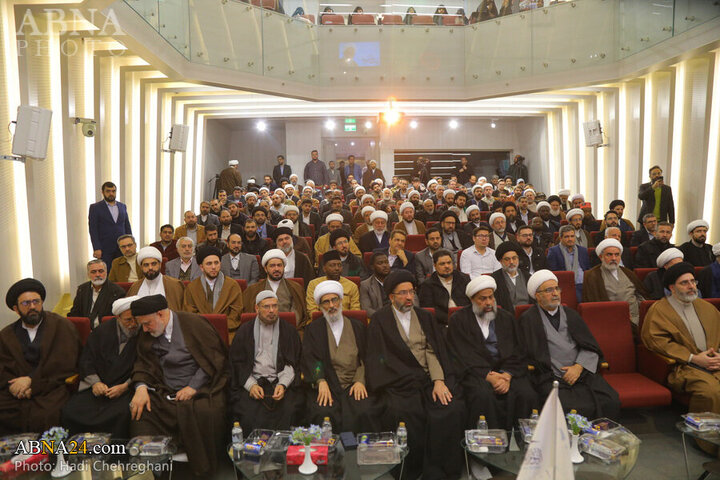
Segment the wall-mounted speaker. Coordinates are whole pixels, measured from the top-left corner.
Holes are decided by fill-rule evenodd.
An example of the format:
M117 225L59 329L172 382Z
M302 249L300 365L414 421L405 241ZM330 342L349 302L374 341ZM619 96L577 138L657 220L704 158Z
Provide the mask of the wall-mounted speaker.
M46 158L47 150L49 139L52 111L38 107L32 106L20 105L18 109L15 132L13 137L12 148L13 155L42 159Z
M174 151L185 152L187 145L189 130L189 126L181 124L174 124L171 129L169 141L169 150Z
M583 125L584 130L585 142L587 147L594 147L599 146L603 144L602 131L601 124L599 120L592 120L594 121L584 122Z

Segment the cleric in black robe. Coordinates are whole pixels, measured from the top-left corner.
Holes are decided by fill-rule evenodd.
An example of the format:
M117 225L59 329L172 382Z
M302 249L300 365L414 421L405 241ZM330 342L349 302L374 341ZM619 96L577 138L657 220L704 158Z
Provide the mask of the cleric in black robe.
M343 288L339 282L329 280L319 283L314 292L315 301L324 315L305 327L302 348L302 368L306 389L307 422L320 425L325 417L330 417L334 432L338 433L347 431L356 433L379 431L380 425L378 420L382 414L382 404L376 395L369 396L366 387L364 358L366 353L366 329L364 324L357 320L346 317L342 314L341 307Z
M506 310L497 308L494 293L497 287L492 276L482 275L470 281L465 291L472 304L456 312L449 324L447 339L449 348L458 367L458 377L463 387L463 392L469 415L466 427L474 429L480 415L485 415L489 428L511 430L519 418L527 418L534 408L538 408L537 396L527 376L527 362L517 341L516 322L514 315Z
M300 377L301 343L295 327L280 319L278 313L278 298L272 290L263 290L258 293L255 300L256 318L242 325L237 330L230 349L230 365L231 383L230 396L232 420L239 421L244 432L249 435L252 430L258 428L278 430L286 430L297 423L302 410L303 396L300 390Z
M113 303L112 312L116 317L102 323L91 332L81 355L79 363L80 384L78 390L63 407L61 424L70 430L70 435L86 432L109 432L116 438L128 438L131 417L128 405L135 391L130 389L132 369L136 358L138 328L130 309L131 303L140 297L123 297Z
M527 356L528 364L535 368L530 374L530 379L538 394L540 402L544 402L552 388L553 381L557 380L560 385L559 395L563 408L567 413L574 408L579 414L589 418L608 417L616 420L619 416L620 404L618 394L602 377L598 371L602 358L602 353L595 339L578 313L570 308L562 306L557 279L553 273L547 270L541 270L532 276L528 284L528 292L535 297L538 303L523 314L519 320L519 337L521 345Z
M227 349L218 332L209 322L199 315L169 310L165 296L157 294L140 298L131 304L132 315L143 330L138 337L138 346L132 378L136 392L130 403L132 419L130 435L171 435L178 441L180 449L186 453L193 473L197 475L208 475L215 470L219 456L227 457L223 455L228 428L225 414L227 374Z
M694 266L699 266L703 267L709 265L714 262L715 258L712 252L712 246L706 243L707 236L707 232L709 228L709 224L703 220L696 220L689 223L687 227L687 232L691 239L677 247L684 253L684 261L691 263Z
M466 413L460 385L457 381L440 326L426 310L413 307L416 279L410 272L399 270L389 274L384 283L384 287L392 303L377 311L372 317L368 330L367 342L366 373L370 394L383 394L387 403L386 414L383 419L383 430L395 430L400 422L406 422L409 452L404 465L405 478L413 479L421 476L425 480L459 478L464 462L460 443L463 437Z

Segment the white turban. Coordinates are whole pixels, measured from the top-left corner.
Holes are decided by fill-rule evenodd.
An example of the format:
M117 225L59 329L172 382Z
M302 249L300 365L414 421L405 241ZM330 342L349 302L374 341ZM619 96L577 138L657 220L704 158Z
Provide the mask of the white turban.
M494 189L494 186L490 183L491 184L486 184L483 186L483 190L488 189L488 188L492 190Z
M506 219L505 215L503 213L497 212L491 215L489 219L489 224L492 225L493 225L494 221L499 218Z
M537 194L536 193L532 188L528 188L523 191L523 194L527 194L528 192L532 192L533 194Z
M342 223L344 222L344 219L342 215L337 213L332 213L327 216L325 222L328 226L331 222L335 221L338 221Z
M527 286L528 294L530 298L534 298L536 292L539 287L544 283L551 280L558 280L554 273L549 270L544 269L535 272L529 279Z
M249 192L245 194L245 198L247 201L248 197L254 197L256 199L258 198L257 194L254 192Z
M551 209L551 205L546 201L542 201L537 204L537 209L539 209L544 206L549 208L550 209Z
M271 290L263 290L259 292L258 293L256 297L255 302L256 305L260 304L263 300L270 298L278 299L277 295Z
M339 282L331 280L326 280L319 283L316 287L314 291L314 296L313 297L315 302L319 307L322 297L328 294L337 294L342 301L343 295L343 286Z
M285 195L285 191L281 188L279 187L274 190L274 193L281 194Z
M370 194L366 194L361 197L361 203L362 203L367 199L369 199L373 201L373 203L375 202L375 198L371 195Z
M256 179L254 177L250 177L248 180L248 184L252 183L252 184L256 183Z
M585 201L584 195L580 193L577 193L573 195L568 199L572 202L576 200L576 199L580 199L584 201L583 202Z
M134 296L125 297L114 301L112 305L112 314L117 316L131 308L131 303L136 300L142 297L136 295Z
M480 211L479 207L476 205L470 205L465 211L465 213L469 215L469 213L475 210Z
M687 226L687 231L688 235L692 233L693 230L699 227L704 227L708 229L710 228L708 223L704 220L700 219L690 222Z
M712 250L713 255L717 257L718 256L720 256L720 243L717 243L713 245Z
M412 197L414 195L420 195L420 193L416 190L413 189L408 192L407 197L408 198Z
M602 255L604 250L609 247L614 247L619 249L621 254L623 251L623 247L621 243L617 240L613 238L607 238L602 241L596 246L595 252L598 256Z
M239 164L239 161L235 159L231 160L228 163L229 166L235 166Z
M285 207L285 211L286 215L288 213L286 212L293 211L299 214L299 209L297 206L293 205L289 205Z
M562 189L558 191L558 196L569 196L571 192L570 191L569 189Z
M260 192L265 191L269 193L270 191L268 187L264 186L259 189Z
M310 186L314 187L315 186L315 182L312 180L307 180L306 182L306 186Z
M465 290L466 296L471 299L477 293L482 290L490 288L494 291L496 290L497 286L495 279L491 276L487 275L480 275L468 283Z
M289 179L292 179L293 177L297 179L298 178L299 178L297 174L291 174L289 177Z
M478 182L483 181L487 181L487 178L485 176L481 176L480 178L479 176Z
M456 194L456 191L452 189L448 189L444 191L443 196L444 197L448 196L450 194Z
M301 191L306 192L304 191L308 190L312 192L314 191L313 187L312 187L308 185L308 186L303 187L303 190Z
M151 246L147 246L142 248L138 251L137 258L137 263L141 265L143 260L149 258L153 258L161 262L162 262L162 256L160 252L157 248Z
M292 230L294 226L294 224L292 220L288 219L282 219L277 225L278 228L284 227L288 228Z
M380 218L385 220L386 221L388 220L388 216L386 212L382 211L376 211L371 214L370 219L371 223L376 219Z
M427 187L428 187L433 184L437 184L438 183L437 180L433 179L432 179L427 182Z
M361 214L364 216L366 213L371 212L369 213L375 212L376 209L374 207L370 206L366 206L361 209Z
M354 188L354 192L356 195L359 190L366 191L363 185L358 185Z
M523 183L526 181L522 178L518 178L516 183L524 182Z
M272 259L280 259L284 265L287 265L287 258L283 251L279 249L270 249L263 255L261 263L264 268L268 262Z
M663 268L667 263L676 258L684 259L684 255L682 251L674 247L672 247L665 250L658 256L656 260L656 264L658 268Z
M484 189L483 188L483 185L477 184L475 184L472 188L471 190L474 194L475 190L481 189L480 190Z
M415 209L414 205L410 202L405 202L402 204L401 205L399 210L401 215L403 213L405 209L409 208L415 211Z
M378 183L381 187L384 186L384 181L382 179L378 178L376 178L370 183Z
M581 209L577 208L573 208L568 211L566 215L567 220L569 221L571 220L573 216L579 215L584 218L584 213Z

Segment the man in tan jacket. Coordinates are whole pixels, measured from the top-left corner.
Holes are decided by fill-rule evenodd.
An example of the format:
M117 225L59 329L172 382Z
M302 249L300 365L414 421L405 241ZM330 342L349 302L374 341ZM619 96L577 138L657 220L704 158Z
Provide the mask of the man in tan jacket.
M184 213L184 224L176 228L174 236L174 239L177 240L183 237L188 237L192 239L195 245L198 245L206 240L205 227L197 223L197 217L195 213L189 210Z
M122 256L113 260L112 265L108 279L111 282L116 283L133 282L143 278L142 270L138 268L139 260L137 257L137 245L133 236L128 234L119 237L117 241Z

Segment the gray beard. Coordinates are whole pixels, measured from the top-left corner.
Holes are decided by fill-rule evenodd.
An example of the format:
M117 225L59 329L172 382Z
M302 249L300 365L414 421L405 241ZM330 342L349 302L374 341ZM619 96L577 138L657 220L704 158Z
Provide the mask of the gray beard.
M687 303L691 303L697 299L698 297L698 293L696 292L692 294L686 294L678 292L675 293L679 301Z
M343 317L342 312L340 309L333 314L331 314L323 310L323 314L326 319L329 323L336 323L340 321L342 321Z
M518 267L504 267L504 270L510 275L515 276L518 270Z
M281 248L281 249L286 255L290 253L293 249L293 245L290 245L284 248Z
M613 265L602 262L602 268L603 268L610 272L614 272L618 270L619 269L619 265Z
M96 287L98 287L104 285L105 281L106 280L91 280L91 284Z
M125 327L122 322L118 320L118 325L122 333L129 338L131 338L137 335L139 328L136 328L132 331Z
M562 210L563 209L559 208L556 210L551 209L550 212L552 216L559 216Z
M494 307L492 311L486 312L480 307L473 303L472 307L474 314L480 318L485 321L492 321L496 318L497 306Z

